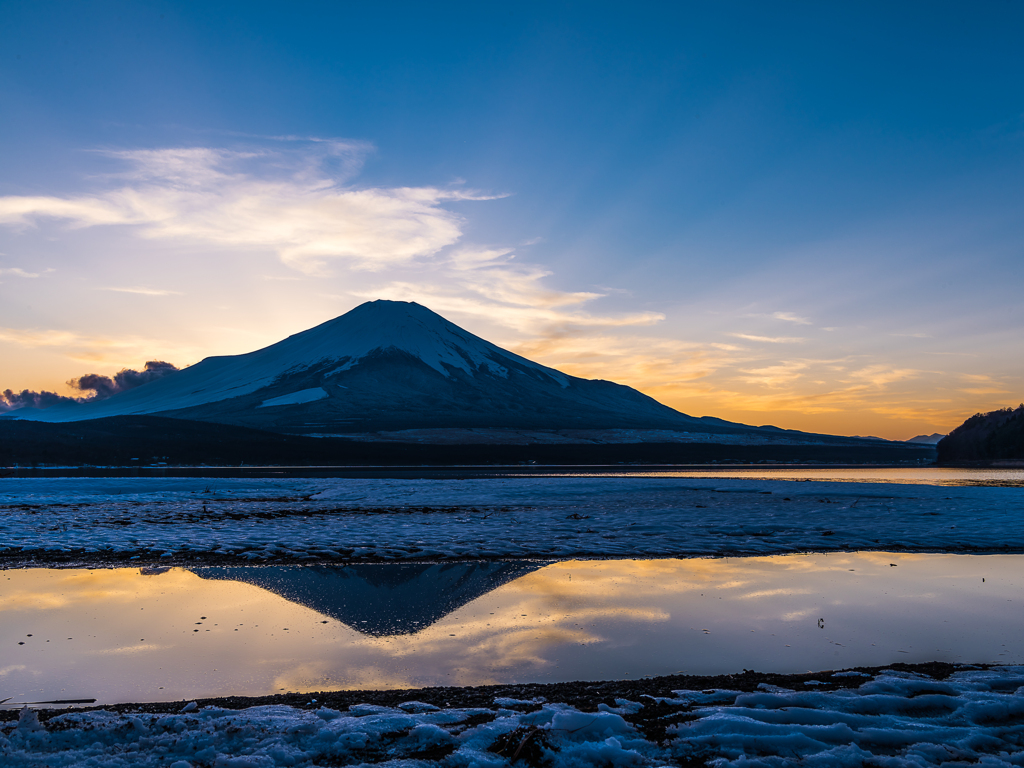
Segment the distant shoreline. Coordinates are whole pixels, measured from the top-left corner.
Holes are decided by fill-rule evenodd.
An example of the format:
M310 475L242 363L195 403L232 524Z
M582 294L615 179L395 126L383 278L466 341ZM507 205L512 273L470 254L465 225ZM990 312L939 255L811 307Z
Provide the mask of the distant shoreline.
M560 475L569 472L612 475L631 472L664 473L683 471L717 472L782 470L797 471L802 470L946 468L954 469L1015 468L1024 467L1024 462L1007 466L1003 463L989 464L922 465L899 463L786 463L774 461L759 463L737 463L724 461L716 464L652 464L632 463L610 464L461 464L439 465L302 465L206 466L202 465L74 466L0 467L0 478L120 477L157 478L187 477L192 478L317 478L321 477L411 479L478 477L503 477Z

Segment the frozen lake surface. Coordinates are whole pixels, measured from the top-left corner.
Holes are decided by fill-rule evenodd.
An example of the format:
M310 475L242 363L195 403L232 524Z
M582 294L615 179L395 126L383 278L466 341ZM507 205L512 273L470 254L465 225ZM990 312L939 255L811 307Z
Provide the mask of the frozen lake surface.
M106 703L305 691L636 678L647 675L733 673L745 668L786 673L930 661L1024 664L1024 556L921 554L874 552L712 559L446 563L112 569L29 569L4 571L0 601L0 690L16 702L87 698Z
M278 562L511 558L658 557L747 554L760 555L807 551L885 550L1024 553L1024 488L958 475L955 485L886 481L783 479L769 477L639 475L549 476L425 479L309 478L0 478L0 559L8 564L118 562L133 557L179 563L201 561ZM949 477L926 472L924 477Z

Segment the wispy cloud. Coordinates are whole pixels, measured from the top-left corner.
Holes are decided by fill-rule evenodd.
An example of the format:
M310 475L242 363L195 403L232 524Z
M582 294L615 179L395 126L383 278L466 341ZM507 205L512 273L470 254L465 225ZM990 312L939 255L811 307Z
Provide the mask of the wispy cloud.
M918 377L923 372L918 370L897 368L883 364L873 364L850 373L849 377L857 381L866 383L875 387L882 387L891 383Z
M39 278L41 273L32 273L20 268L12 267L14 268L0 268L0 277L7 276L26 278Z
M63 349L68 358L82 362L119 364L126 359L132 360L159 357L172 357L178 360L194 360L197 352L194 348L162 340L133 335L102 336L85 334L59 329L21 329L0 327L0 342L35 348L44 347Z
M726 335L750 341L777 344L801 343L807 340L805 338L795 337L773 337L739 333L730 333Z
M747 317L762 317L800 325L812 325L811 320L805 317L799 316L791 312L776 311L771 313L750 313L742 316Z
M548 287L544 281L552 273L535 265L518 261L510 248L463 247L453 252L446 258L437 260L413 282L408 280L394 280L354 292L357 297L420 301L441 313L452 312L473 316L535 338L549 338L572 333L587 333L601 329L653 325L665 318L660 312L599 313L586 310L584 306L605 295L590 291L562 291Z
M154 296L183 295L178 291L141 287L107 287L102 290L126 293Z
M39 329L22 329L0 328L0 341L4 341L27 346L67 346L79 344L89 338L70 331ZM115 340L106 340L106 344L115 344Z
M808 367L807 362L797 361L785 361L778 364L752 369L745 369L741 371L741 379L749 384L758 384L770 387L777 387L790 384L802 376Z
M111 189L79 197L17 196L0 197L0 224L28 226L43 218L61 219L76 227L123 225L136 227L144 238L203 242L231 248L260 249L276 252L285 264L307 274L323 274L331 262L342 261L351 269L380 270L433 255L460 239L463 219L443 206L447 202L495 198L466 189L426 187L358 188L348 185L345 176L358 166L367 147L345 142L319 142L303 153L271 150L237 151L209 148L143 150L106 153L129 166L126 172L110 177ZM340 178L330 173L332 163L345 169Z
M774 312L771 316L775 319L786 322L802 325L811 325L811 320L807 318L798 316L793 313L787 312Z
M535 339L512 345L513 350L522 355L543 361L569 373L583 377L611 378L616 381L649 390L660 387L672 387L712 375L733 361L730 353L705 344L637 335L604 333L592 336L574 334Z
M1012 390L1007 385L991 375L981 374L972 374L960 373L959 378L966 382L968 386L963 386L959 387L959 391L963 393L980 396L1009 394Z

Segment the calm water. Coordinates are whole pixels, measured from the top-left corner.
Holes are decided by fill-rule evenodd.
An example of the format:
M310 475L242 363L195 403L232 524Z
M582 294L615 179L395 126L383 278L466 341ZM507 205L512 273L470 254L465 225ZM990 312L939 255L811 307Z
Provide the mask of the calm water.
M101 477L124 477L166 479L177 478L241 478L280 479L317 478L434 479L506 477L655 477L730 478L897 483L942 485L968 485L1024 487L1024 468L973 469L928 467L794 467L783 465L746 465L683 467L669 465L632 467L619 465L593 466L517 466L375 467L142 467L132 469L95 467L91 468L26 468L6 470L8 476L48 478Z
M751 467L742 468L661 470L654 472L641 471L601 472L600 476L646 477L650 476L707 478L711 477L774 480L810 480L840 482L872 482L910 484L1024 487L1024 469L971 469L930 467L912 468L873 468L869 467L815 468ZM572 476L590 476L586 471L565 473Z
M94 697L102 703L296 691L625 678L681 672L705 674L753 670L788 672L927 661L1024 663L1024 557L858 553L721 559L307 566L82 570L12 570L0 575L0 697L17 702Z

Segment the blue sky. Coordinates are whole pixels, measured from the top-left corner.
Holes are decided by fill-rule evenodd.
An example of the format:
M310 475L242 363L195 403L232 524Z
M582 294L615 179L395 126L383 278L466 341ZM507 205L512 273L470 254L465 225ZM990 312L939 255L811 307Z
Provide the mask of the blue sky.
M1024 47L1019 44L1024 8L1016 3L795 4L484 4L50 3L0 3L0 388L55 388L88 370L106 374L156 358L187 365L207 355L246 352L378 297L418 300L486 338L571 373L626 382L687 413L820 431L900 437L950 429L972 413L1024 401L1021 290L1024 285Z

